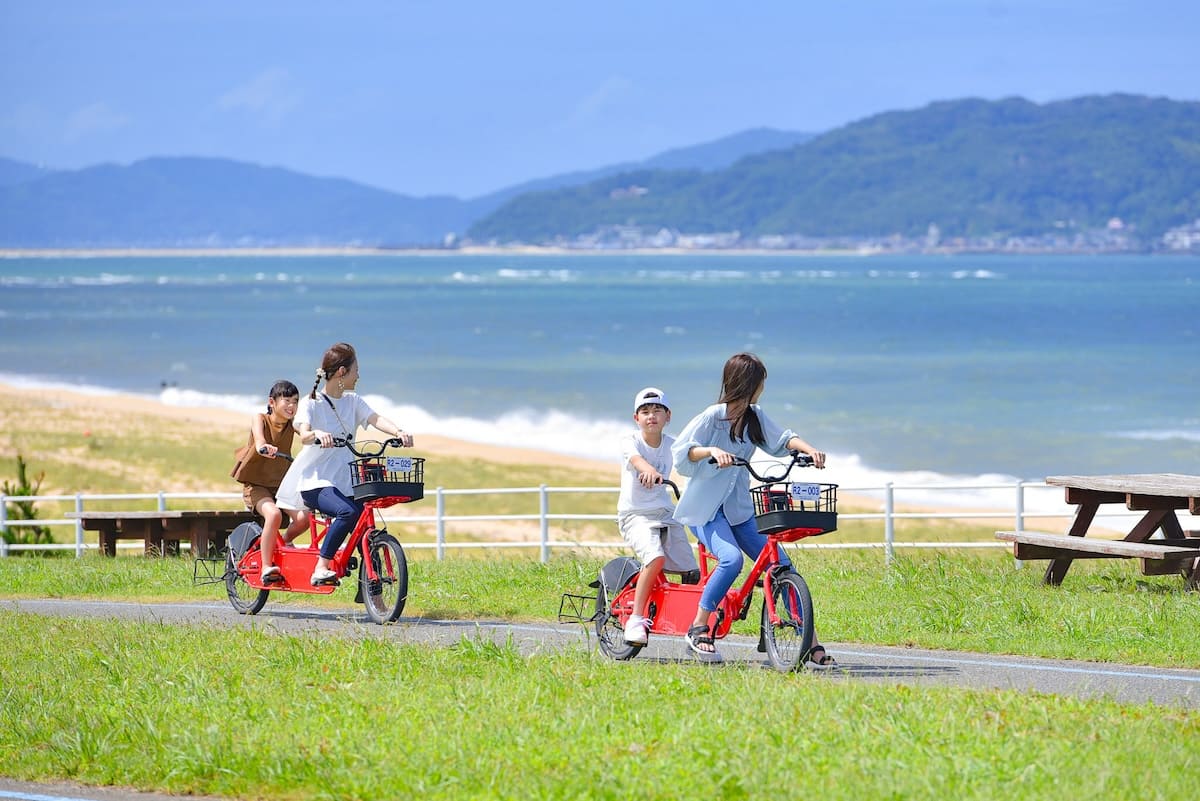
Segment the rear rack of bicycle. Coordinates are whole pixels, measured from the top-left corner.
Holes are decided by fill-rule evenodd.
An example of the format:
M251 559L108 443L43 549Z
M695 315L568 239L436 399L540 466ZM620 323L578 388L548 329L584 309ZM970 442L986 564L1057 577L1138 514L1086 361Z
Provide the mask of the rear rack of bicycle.
M777 482L754 487L750 489L759 531L764 534L774 534L791 529L819 529L823 534L837 529L837 484L808 483L804 482Z
M350 462L351 472L351 482L354 498L360 502L386 497L397 497L415 501L423 498L424 476L424 458L403 456L376 456L355 459Z
M563 593L560 600L560 607L557 618L559 623L565 623L572 622L585 624L592 623L601 616L602 611L597 609L597 598L595 594L588 596L569 593Z

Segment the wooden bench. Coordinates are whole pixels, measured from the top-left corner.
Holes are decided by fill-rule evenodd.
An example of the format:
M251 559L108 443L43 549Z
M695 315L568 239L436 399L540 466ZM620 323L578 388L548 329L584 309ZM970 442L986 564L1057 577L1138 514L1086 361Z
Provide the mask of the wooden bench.
M257 519L250 511L202 510L178 510L170 511L85 512L66 515L80 520L85 530L97 532L101 553L115 557L117 540L144 540L146 555L178 555L180 541L189 541L194 557L207 557L223 549L229 533L241 523Z
M1049 560L1067 557L1073 559L1104 558L1139 558L1143 575L1191 574L1192 560L1200 558L1200 536L1169 540L1165 539L1136 542L1030 531L998 531L995 535L997 539L1014 543L1014 558L1021 560Z

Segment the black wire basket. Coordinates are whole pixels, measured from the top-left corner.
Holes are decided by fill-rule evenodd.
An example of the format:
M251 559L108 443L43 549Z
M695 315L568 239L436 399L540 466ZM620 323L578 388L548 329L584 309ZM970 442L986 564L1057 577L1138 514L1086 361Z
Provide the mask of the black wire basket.
M351 472L351 482L354 498L359 501L375 500L381 498L400 498L402 503L423 499L424 477L424 458L403 456L375 456L355 459L350 462Z
M760 533L775 534L792 529L819 529L823 534L837 529L837 485L796 482L777 482L754 487L750 490L755 510L756 520Z

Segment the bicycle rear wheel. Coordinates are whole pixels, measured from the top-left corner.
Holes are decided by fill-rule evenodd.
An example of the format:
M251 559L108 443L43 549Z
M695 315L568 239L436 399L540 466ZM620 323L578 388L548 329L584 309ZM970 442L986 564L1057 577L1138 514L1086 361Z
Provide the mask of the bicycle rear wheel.
M790 570L778 575L772 583L772 594L775 610L780 620L778 627L771 623L766 599L764 598L762 610L761 630L769 662L779 672L790 672L802 666L804 658L811 650L814 638L813 611L811 596L805 580L797 573Z
M367 556L360 567L360 583L362 599L368 616L373 622L381 624L392 622L399 618L407 600L408 572L405 554L398 540L387 532L375 531L368 535L366 548ZM368 573L367 558L376 574L376 579L371 579Z
M599 650L608 657L618 661L626 661L636 656L644 646L627 642L624 638L624 627L617 616L611 613L611 602L602 581L597 591L597 603L595 621L595 627L598 639Z
M265 605L269 596L269 591L255 588L248 584L238 570L238 565L234 560L234 551L228 550L226 556L226 564L224 576L228 598L234 610L241 614L250 615L257 614ZM252 547L257 550L258 546L257 540Z

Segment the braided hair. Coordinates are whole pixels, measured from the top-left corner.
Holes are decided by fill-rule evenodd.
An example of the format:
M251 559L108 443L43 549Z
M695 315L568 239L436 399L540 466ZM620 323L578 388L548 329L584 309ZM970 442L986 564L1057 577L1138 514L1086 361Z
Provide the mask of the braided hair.
M349 343L341 342L332 346L325 352L321 365L316 372L316 380L310 394L310 399L316 399L316 391L322 380L328 380L334 376L340 368L344 368L348 370L357 360L355 349Z

